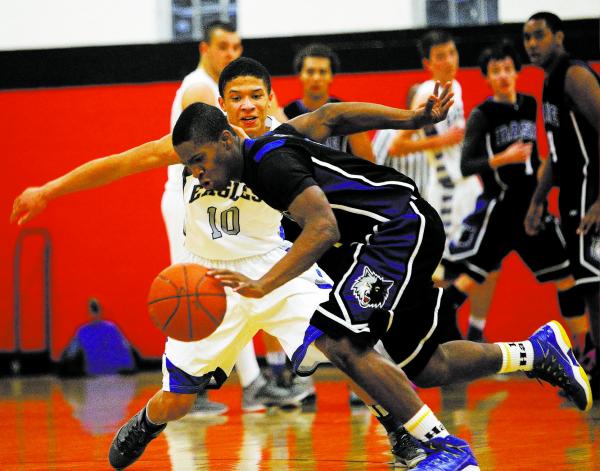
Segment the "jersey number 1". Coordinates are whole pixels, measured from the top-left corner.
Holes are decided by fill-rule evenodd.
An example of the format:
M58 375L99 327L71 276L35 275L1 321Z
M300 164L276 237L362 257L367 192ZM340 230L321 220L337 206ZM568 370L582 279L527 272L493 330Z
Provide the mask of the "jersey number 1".
M239 208L235 206L220 212L218 219L217 216L217 208L212 206L207 208L209 222L212 232L212 238L217 239L223 237L223 232L229 235L236 235L240 232L239 215ZM217 218L220 227L220 230L217 226Z

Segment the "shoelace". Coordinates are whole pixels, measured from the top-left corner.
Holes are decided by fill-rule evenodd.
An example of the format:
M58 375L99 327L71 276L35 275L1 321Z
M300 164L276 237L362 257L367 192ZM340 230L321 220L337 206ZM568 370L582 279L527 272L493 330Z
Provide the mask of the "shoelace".
M399 438L397 434L393 435L394 444L393 442L392 452L396 455L402 456L407 452L411 452L413 457L426 452L425 449L420 447L416 444L414 439L407 433L402 433Z
M127 429L123 438L120 443L124 445L128 445L128 447L142 445L146 442L146 433L140 424L135 424L135 425Z

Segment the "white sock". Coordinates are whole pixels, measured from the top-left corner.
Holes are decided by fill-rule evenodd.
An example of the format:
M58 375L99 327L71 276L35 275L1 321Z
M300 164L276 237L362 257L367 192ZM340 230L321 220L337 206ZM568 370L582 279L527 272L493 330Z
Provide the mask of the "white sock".
M470 315L469 320L469 325L474 327L481 331L483 331L485 327L486 323L486 319L477 318Z
M251 340L244 349L240 353L236 365L236 370L238 374L240 383L243 388L248 386L257 379L260 374L260 368L257 361L253 343Z
M403 425L410 434L419 440L424 441L428 441L435 437L444 437L449 435L443 424L439 420L427 405L423 405L423 407L409 420Z
M531 371L533 368L533 362L534 356L533 347L530 341L517 342L499 342L495 344L500 347L502 354L502 365L498 373L508 373L518 371Z

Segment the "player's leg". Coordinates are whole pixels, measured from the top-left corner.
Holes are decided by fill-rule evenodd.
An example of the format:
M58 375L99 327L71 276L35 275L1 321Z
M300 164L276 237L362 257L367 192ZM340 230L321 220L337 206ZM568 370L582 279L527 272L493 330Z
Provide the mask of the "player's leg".
M161 200L161 211L168 239L171 264L180 263L189 261L189 254L185 248L184 243L185 238L183 229L185 216L185 207L182 188L179 185L177 188L173 187L168 183ZM199 393L193 408L193 414L201 416L206 416L219 415L225 413L228 409L225 404L209 400L205 390Z
M577 286L572 267L565 244L565 240L554 216L545 213L543 227L536 236L527 236L524 232L517 244L517 251L523 260L534 274L539 283L553 282L557 291L557 297L561 315L569 333L574 353L580 364L589 372L593 367L593 342L590 332L589 319L586 313L586 306L584 290Z
M255 354L251 357L241 358L242 362L238 361L236 367L243 389L242 409L249 412L265 410L269 406L277 406L298 405L300 400L312 392L312 385L306 389L301 386L287 385L283 387L277 384L274 378L268 378L260 372ZM286 297L294 293L293 289L300 281L291 280L286 286L260 299L248 300L243 301L249 304L247 314L257 328L265 330L267 320L276 313L280 306L284 305ZM231 261L224 267L243 273L251 278L259 278L287 253L282 247L265 254L238 261ZM308 316L310 312L304 312L304 316ZM302 309L301 304L295 309Z
M440 344L422 372L412 378L418 386L429 387L468 381L497 373L501 374L522 371L526 372L528 376L544 380L555 386L561 387L568 397L582 410L589 410L592 404L591 390L587 375L574 357L568 336L561 325L555 320L544 325L530 336L528 340L490 344L465 341L456 341Z
M467 444L449 436L441 423L415 392L403 371L387 358L377 353L372 346L377 337L385 336L390 324L398 324L403 316L392 316L390 309L396 306L419 305L421 294L417 287L431 287L431 276L441 256L444 242L443 229L439 216L425 201L417 200L410 203L406 214L379 226L377 231L370 237L368 246L358 245L354 249L352 262L345 267L346 272L328 302L321 305L311 320L311 329L306 333L304 345L312 340L325 356L361 387L376 403L404 424L414 438L425 441L437 450L426 459L442 459L468 461L474 465L475 461ZM295 354L294 365L302 371L301 348ZM448 448L454 444L461 450L457 455L448 454ZM396 283L389 283L392 278Z
M139 458L150 441L154 439L166 426L168 422L182 417L193 407L197 394L209 388L218 388L227 379L242 349L256 333L257 329L252 323L248 322L244 314L245 305L238 303L232 303L221 323L213 333L204 339L193 342L183 342L168 338L163 357L163 381L162 390L153 396L146 407L128 421L117 433L113 439L109 453L109 460L112 466L120 470L128 466Z
M479 342L483 340L485 327L489 310L492 302L493 296L498 278L499 271L493 271L488 276L484 282L478 286L470 293L469 298L471 303L467 335L468 340Z

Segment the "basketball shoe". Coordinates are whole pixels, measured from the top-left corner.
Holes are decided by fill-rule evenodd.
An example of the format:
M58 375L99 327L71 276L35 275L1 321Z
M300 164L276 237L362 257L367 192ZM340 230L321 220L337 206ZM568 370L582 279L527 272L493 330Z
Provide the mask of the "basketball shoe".
M217 416L223 414L228 411L228 407L225 404L209 400L208 397L207 390L197 394L196 400L193 406L188 415L195 417L204 417Z
M411 470L441 471L479 471L480 469L468 444L464 441L451 435L444 437L437 437L425 443L428 449L426 458L417 463Z
M560 387L565 393L577 406L581 411L588 411L592 406L592 392L587 375L574 356L569 338L561 324L556 321L551 321L541 327L528 338L533 346L534 355L533 370L526 372L527 377L543 380L554 386Z
M154 430L151 430L145 419L145 407L121 427L113 439L109 452L109 462L113 468L120 470L134 463L143 453L147 445L163 431L167 424L156 426Z
M395 461L394 463L395 467L404 468L412 468L418 463L427 458L427 454L423 445L415 438L407 432L405 428L401 426L396 430L388 434L388 438L392 447L392 453L394 456Z
M261 373L252 383L243 389L242 402L242 410L245 412L258 412L266 410L267 407L281 406L300 405L299 399L297 399L292 390L279 387L274 381L269 381Z

